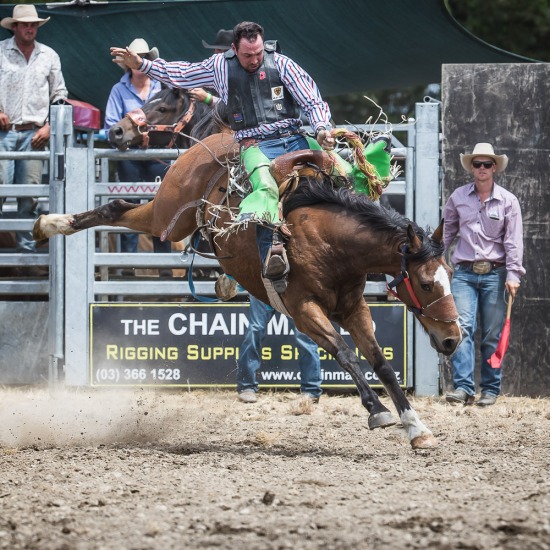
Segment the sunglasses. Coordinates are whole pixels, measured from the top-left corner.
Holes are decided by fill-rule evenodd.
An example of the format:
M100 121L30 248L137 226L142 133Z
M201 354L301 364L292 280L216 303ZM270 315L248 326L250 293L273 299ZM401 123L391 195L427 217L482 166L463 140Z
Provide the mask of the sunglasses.
M487 169L489 169L494 166L495 163L492 161L483 162L477 161L473 161L472 164L473 167L477 169L481 168L481 166L482 166Z

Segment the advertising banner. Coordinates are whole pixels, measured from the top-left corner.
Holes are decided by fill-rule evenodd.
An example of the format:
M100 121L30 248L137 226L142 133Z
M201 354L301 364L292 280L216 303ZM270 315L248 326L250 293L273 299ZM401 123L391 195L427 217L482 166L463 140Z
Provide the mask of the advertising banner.
M198 303L102 303L90 304L90 385L97 386L180 386L199 388L214 387L235 387L239 349L248 328L248 303L229 302L212 304ZM269 324L262 350L262 367L256 375L260 388L279 387L299 387L300 374L297 366L298 350L286 316L275 313ZM369 305L375 326L375 334L384 354L394 369L402 387L407 387L407 320L406 309L402 304L374 303ZM341 369L333 357L319 347L323 382L323 387L355 388L350 375ZM362 369L369 384L375 387L382 387L368 362L360 354L348 333L339 327L335 327L350 347L360 357Z

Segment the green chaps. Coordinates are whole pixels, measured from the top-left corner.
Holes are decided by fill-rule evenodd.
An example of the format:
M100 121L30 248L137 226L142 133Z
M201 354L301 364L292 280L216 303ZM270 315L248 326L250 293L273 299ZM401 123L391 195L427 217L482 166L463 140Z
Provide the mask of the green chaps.
M257 218L273 223L279 222L279 213L278 208L279 196L278 187L269 169L271 162L257 145L241 150L241 162L247 172L253 191L241 201L240 208L240 214L252 214ZM373 144L369 143L364 151L367 161L373 165L379 177L386 178L390 176L390 156L385 150L385 142L380 141ZM368 194L369 185L366 175L356 166L351 164L335 153L329 152L338 167L336 172L344 175L352 182L355 191ZM323 149L314 138L306 136L310 149L317 150Z

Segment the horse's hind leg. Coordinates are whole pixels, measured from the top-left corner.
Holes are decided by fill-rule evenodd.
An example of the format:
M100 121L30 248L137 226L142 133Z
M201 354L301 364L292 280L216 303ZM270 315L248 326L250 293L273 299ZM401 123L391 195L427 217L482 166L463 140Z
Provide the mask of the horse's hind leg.
M116 199L89 211L73 215L67 214L53 214L41 215L36 221L33 228L33 238L38 241L46 239L59 234L70 235L82 230L103 225L119 227L126 227L137 231L150 232L153 208L153 201L145 204L133 204L120 199Z
M407 432L411 444L414 449L431 448L437 446L437 440L429 429L423 424L415 410L411 406L397 379L395 372L384 356L378 343L375 338L371 315L367 305L363 301L342 326L350 333L362 354L366 357L379 379L383 384L394 404L400 417L403 426Z

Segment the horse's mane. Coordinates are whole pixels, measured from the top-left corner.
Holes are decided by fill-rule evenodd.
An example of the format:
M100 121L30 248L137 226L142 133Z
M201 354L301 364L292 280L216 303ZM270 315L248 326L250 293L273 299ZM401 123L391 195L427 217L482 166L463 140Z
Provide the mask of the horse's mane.
M181 94L187 96L187 90L183 89L175 88L171 88L167 87L163 84L160 90L155 94L146 102L144 104L142 108L145 113L149 112L159 101L164 101L169 104L176 103L180 95Z
M212 108L208 108L208 110L200 120L194 127L190 134L193 139L201 140L210 135L222 132L225 128L229 129L229 125L226 106L222 101L218 101Z
M408 259L421 261L433 257L440 257L444 250L443 245L431 239L427 232L415 223L393 209L374 202L365 195L343 187L335 189L330 183L325 182L319 183L315 180L302 178L299 187L283 202L283 216L287 217L290 212L298 208L327 203L339 205L362 224L361 225L372 231L383 233L387 242L394 244L402 243L406 240L407 229L410 225L423 244L415 254L407 254Z

